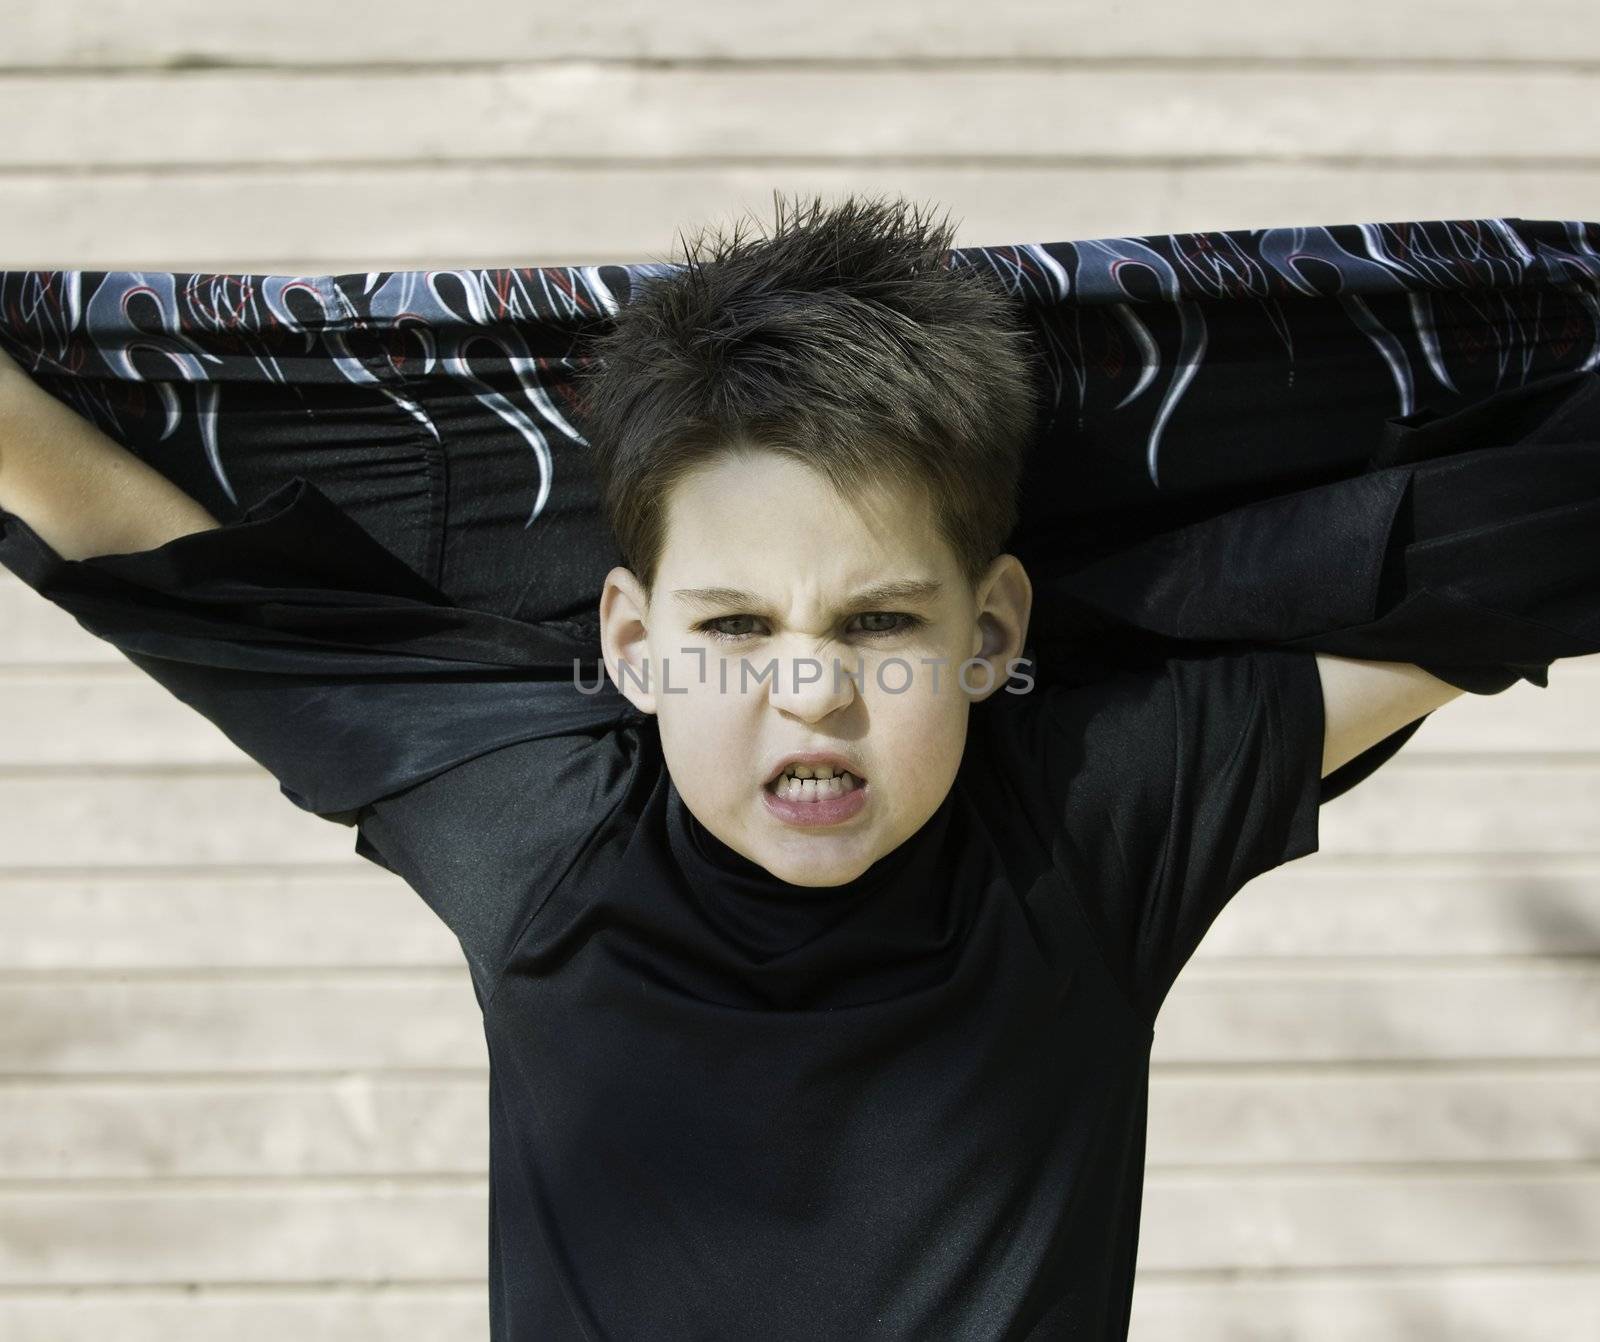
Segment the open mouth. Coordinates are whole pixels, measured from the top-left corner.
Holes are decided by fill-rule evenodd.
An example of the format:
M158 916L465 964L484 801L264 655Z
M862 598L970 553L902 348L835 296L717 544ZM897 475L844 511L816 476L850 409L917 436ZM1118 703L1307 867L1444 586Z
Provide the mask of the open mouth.
M802 779L783 772L765 786L766 790L783 799L794 801L824 801L838 798L865 787L867 781L846 771L827 779Z

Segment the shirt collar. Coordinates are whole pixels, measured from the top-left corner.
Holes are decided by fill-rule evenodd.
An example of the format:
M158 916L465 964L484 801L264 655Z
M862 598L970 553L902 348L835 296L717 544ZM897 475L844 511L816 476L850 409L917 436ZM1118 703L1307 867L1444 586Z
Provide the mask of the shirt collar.
M833 886L802 886L783 880L723 842L692 814L674 784L669 789L669 814L673 821L674 847L681 865L690 875L709 876L752 897L806 902L814 906L831 902L854 902L882 890L907 868L920 839L928 830L928 825L874 862L854 879Z

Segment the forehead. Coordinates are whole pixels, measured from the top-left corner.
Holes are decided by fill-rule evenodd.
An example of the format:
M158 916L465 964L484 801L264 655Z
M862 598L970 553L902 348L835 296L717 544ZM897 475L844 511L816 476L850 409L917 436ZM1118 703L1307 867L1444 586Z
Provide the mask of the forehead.
M753 450L722 455L681 479L669 495L662 570L680 571L686 566L745 564L768 556L793 568L799 558L848 578L881 578L883 566L940 568L949 550L937 528L927 493L888 481L876 481L849 496L841 494L821 473L795 460L770 451Z

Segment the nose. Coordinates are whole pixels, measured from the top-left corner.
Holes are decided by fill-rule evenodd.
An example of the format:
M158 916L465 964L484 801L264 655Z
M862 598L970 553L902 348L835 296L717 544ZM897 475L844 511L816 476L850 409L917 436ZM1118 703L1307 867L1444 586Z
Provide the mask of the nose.
M839 653L815 653L789 652L775 657L768 698L772 704L807 720L823 717L855 699L859 678L864 670L863 666Z

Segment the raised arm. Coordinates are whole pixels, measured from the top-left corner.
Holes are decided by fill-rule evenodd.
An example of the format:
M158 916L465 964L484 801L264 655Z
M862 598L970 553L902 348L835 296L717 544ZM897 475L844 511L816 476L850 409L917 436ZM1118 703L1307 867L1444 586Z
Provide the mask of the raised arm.
M1325 735L1321 773L1324 777L1401 728L1464 694L1463 690L1410 663L1364 659L1317 653L1315 659L1322 686L1325 709Z
M4 350L0 348L0 507L19 516L63 558L71 560L151 549L179 536L221 526L220 521L163 475L35 383Z

